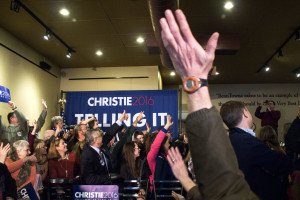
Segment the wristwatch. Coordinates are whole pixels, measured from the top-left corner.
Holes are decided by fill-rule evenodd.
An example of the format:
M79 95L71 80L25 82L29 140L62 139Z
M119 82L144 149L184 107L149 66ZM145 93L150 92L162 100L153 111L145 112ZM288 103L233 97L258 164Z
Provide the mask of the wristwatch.
M203 79L194 77L187 77L184 81L183 86L185 91L189 93L192 93L196 91L200 88L206 86L208 86L208 83L207 79Z

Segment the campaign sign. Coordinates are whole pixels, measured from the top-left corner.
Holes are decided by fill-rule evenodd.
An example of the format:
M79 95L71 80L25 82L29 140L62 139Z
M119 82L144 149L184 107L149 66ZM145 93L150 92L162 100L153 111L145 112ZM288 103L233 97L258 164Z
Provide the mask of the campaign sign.
M2 102L9 103L7 102L11 100L10 94L10 90L7 88L3 86L0 86L0 102Z
M18 199L26 199L35 200L39 200L39 198L38 198L36 193L31 183L28 183L28 184L24 186L24 187L19 190L18 191L17 196L18 194Z
M119 189L117 185L73 185L73 200L119 200L119 196L118 189Z
M135 121L141 111L144 111L144 119L137 125L137 129L141 131L146 130L146 121L151 128L151 132L157 130L160 126L164 126L167 121L167 115L171 115L174 123L172 129L173 138L178 138L178 90L143 90L141 91L102 91L80 92L66 92L66 101L67 99L65 114L67 125L73 125L78 124L82 118L86 119L91 118L93 114L98 119L100 128L105 132L114 123L115 123L125 110L129 116L128 120L124 121L124 124L128 127Z

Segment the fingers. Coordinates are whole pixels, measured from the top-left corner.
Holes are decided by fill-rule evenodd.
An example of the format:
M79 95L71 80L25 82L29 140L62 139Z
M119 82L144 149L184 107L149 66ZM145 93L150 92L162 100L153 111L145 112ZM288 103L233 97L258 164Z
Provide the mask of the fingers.
M206 48L206 52L210 55L213 60L214 58L215 53L215 49L216 49L219 36L219 33L213 33L209 40L208 41Z
M184 44L184 40L183 39L179 28L177 23L171 10L166 10L165 13L166 19L169 26L169 29L175 40L178 44Z
M3 142L1 142L0 148L1 150L3 146Z
M189 25L183 12L179 9L175 12L177 20L180 26L180 29L185 40L190 43L195 41L195 39L190 29Z
M160 20L160 24L162 29L162 39L165 47L168 51L170 53L174 48L176 51L177 47L177 44L171 32L168 24L165 18L161 18Z

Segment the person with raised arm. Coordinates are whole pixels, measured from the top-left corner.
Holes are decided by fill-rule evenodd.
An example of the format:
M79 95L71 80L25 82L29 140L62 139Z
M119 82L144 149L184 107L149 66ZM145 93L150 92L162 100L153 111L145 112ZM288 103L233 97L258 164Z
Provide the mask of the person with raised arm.
M203 199L258 199L255 194L251 191L249 186L245 180L243 174L239 169L237 159L228 137L219 113L212 105L207 84L207 79L215 57L215 52L219 35L218 33L214 33L210 38L205 49L199 44L192 34L185 16L180 9L175 12L178 24L170 10L165 10L165 17L160 20L160 24L162 28L162 40L169 54L176 71L184 83L184 89L187 93L188 109L189 114L186 120L186 130L193 160L198 188ZM193 190L189 189L188 193Z
M150 186L151 192L153 189L153 180L170 180L174 179L171 169L167 161L166 157L170 146L169 139L167 135L167 134L169 127L173 125L172 119L170 115L168 115L167 118L167 122L163 128L156 134L156 137L153 132L152 134L154 135L153 139L147 141L147 147L151 146L150 147L150 151L148 148L147 150L148 154L147 155L147 160L149 167L150 170L152 174L149 177L150 182ZM151 145L151 141L153 141L152 143Z

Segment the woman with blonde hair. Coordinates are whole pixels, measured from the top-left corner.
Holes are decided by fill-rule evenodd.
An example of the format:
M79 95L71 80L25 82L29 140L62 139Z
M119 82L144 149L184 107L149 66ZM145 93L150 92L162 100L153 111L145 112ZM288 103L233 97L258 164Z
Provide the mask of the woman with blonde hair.
M48 154L49 164L49 177L52 178L74 178L80 174L80 165L78 159L77 159L75 154L71 153L67 154L67 145L62 138L55 138L51 143Z

